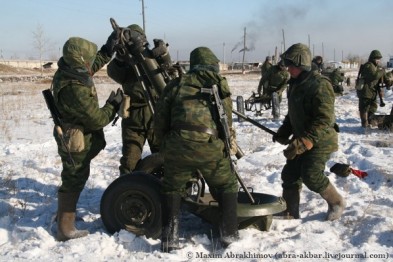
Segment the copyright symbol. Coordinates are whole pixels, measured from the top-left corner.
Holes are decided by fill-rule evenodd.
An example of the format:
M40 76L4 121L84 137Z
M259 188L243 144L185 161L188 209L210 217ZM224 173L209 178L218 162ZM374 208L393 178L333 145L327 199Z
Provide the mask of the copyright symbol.
M188 251L186 255L188 259L192 259L193 257L193 252L189 251L189 253Z

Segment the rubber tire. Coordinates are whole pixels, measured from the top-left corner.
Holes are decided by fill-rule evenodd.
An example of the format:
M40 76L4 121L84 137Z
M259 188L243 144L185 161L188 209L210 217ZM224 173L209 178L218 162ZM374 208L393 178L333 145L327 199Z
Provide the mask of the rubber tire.
M272 95L272 101L271 99L272 105L272 115L274 120L278 120L280 117L280 103L278 94L275 91Z
M161 203L160 194L161 184L159 180L153 176L140 171L136 171L130 174L122 176L113 181L105 191L102 197L100 207L101 218L104 225L108 232L112 234L124 229L138 235L146 235L147 238L159 238L161 235ZM130 218L134 218L134 221Z
M242 114L246 114L243 112L245 111L244 100L242 96L237 96L236 100L237 110L239 112ZM237 117L238 121L238 122L242 122L245 120L239 116Z

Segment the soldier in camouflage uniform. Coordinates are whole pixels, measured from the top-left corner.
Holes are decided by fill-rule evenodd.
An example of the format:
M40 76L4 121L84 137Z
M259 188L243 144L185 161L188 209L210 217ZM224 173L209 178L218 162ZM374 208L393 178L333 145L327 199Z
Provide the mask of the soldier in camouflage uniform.
M114 31L109 37L106 44L97 52L97 45L79 37L72 37L64 44L62 57L58 62L58 68L53 79L53 93L55 102L64 122L63 131L67 145L74 163L71 163L67 150L55 133L55 137L58 147L58 152L62 160L63 168L61 175L62 183L58 191L57 239L61 241L86 236L89 232L85 230L78 230L74 227L76 206L80 195L90 174L90 162L106 145L103 128L113 120L122 100L121 89L116 94L112 92L105 105L101 108L99 107L97 95L92 76L104 66L110 59L113 53L113 48L117 39L117 35Z
M269 70L273 65L272 64L272 58L269 56L267 56L264 62L261 67L261 77L260 81L258 85L258 90L262 90L264 83L262 80L263 76L266 75Z
M342 83L344 80L344 74L341 70L341 67L337 67L339 68L335 68L329 75L333 88L334 92L341 95L343 94L344 89L342 85Z
M262 77L261 81L263 84L263 94L262 91L262 86L258 86L258 93L263 96L267 96L271 98L274 92L278 94L280 103L282 100L282 92L286 89L287 85L287 81L289 80L290 76L290 75L282 61L281 61L276 65L272 66Z
M122 118L121 127L122 125L122 155L119 168L121 175L130 173L134 170L138 162L141 158L144 145L147 139L152 154L158 152L159 147L153 131L153 114L148 105L143 88L137 75L132 66L123 58L117 53L114 59L109 64L107 69L108 75L118 83L121 84L125 94L130 97L131 105L128 110L129 116L125 118ZM143 38L146 38L142 28L135 24L131 24L128 28L142 35Z
M212 195L218 202L222 218L220 222L221 240L223 245L228 245L237 238L238 231L236 207L237 203L238 184L235 174L231 171L230 156L226 153L224 144L218 131L219 119L211 100L211 94L201 92L201 88L211 89L212 85L217 85L231 127L232 124L232 105L231 94L226 79L219 74L219 61L209 48L200 47L193 50L190 55L190 71L182 77L172 81L167 85L157 104L154 129L158 139L162 141L159 152L164 155L164 167L165 173L162 186L163 200L162 204L163 216L162 251L168 251L179 248L178 235L179 213L181 198L185 191L185 185L195 174L198 169L203 174Z
M320 73L324 70L324 65L322 56L315 56L312 61L311 70L316 71Z
M369 121L378 109L377 99L377 95L383 96L383 89L378 86L382 78L387 78L386 74L384 69L380 67L380 61L382 57L381 53L377 50L373 50L369 56L368 62L362 65L360 73L364 79L365 82L362 90L357 90L357 94L359 99L359 108L361 123L361 127L369 127Z
M293 45L285 52L281 56L291 75L288 103L288 113L273 140L288 146L284 151L287 161L282 171L281 177L283 181L283 197L287 203L287 209L285 213L295 218L300 218L299 209L300 193L303 183L311 190L321 195L328 202L328 209L327 220L334 220L340 217L345 207L345 201L330 182L323 172L326 163L331 153L338 150L338 137L334 128L335 120L334 108L335 96L329 80L317 71L311 71L311 52L307 46L299 43ZM292 135L291 141L288 138Z

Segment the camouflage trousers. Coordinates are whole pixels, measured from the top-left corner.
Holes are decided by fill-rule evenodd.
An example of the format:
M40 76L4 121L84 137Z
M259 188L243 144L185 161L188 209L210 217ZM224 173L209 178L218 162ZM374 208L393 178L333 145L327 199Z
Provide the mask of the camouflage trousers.
M292 160L287 160L287 161L282 171L281 176L282 182L283 180L282 187L285 189L301 189L303 183L312 191L319 193L326 189L329 183L329 180L324 174L325 165L329 158L331 153L320 152L313 149L306 152Z
M195 176L197 169L201 172L209 187L210 192L214 197L221 193L238 193L238 183L235 174L231 172L229 158L224 158L218 161L204 162L192 162L184 161L179 154L179 158L170 157L169 159L165 157L164 167L165 173L163 178L162 193L165 194L184 194L186 189L186 183Z
M75 167L71 162L68 154L63 148L60 140L55 133L55 138L58 145L58 152L61 158L62 163L63 167L61 174L62 183L58 191L63 193L78 192L82 191L90 175L90 166L91 160L97 156L102 149L104 149L106 144L104 134L102 130L85 135L85 151L75 153L71 153L72 158L75 164Z
M142 155L143 147L147 139L150 148L151 153L155 153L159 151L159 146L155 136L152 128L146 131L144 130L137 130L129 127L122 122L122 156L120 159L120 164L119 169L121 174L126 174L132 172L135 168Z
M369 115L374 114L377 110L378 109L378 105L376 99L377 98L372 99L359 97L359 112L362 113L368 113Z

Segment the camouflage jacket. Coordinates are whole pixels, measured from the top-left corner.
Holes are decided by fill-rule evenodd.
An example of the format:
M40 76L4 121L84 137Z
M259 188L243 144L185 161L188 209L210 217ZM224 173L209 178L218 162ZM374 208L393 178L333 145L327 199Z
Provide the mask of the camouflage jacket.
M373 101L376 97L378 92L378 84L382 77L387 78L383 69L379 69L375 64L369 61L363 65L362 64L361 75L364 78L365 82L362 90L358 91L358 94L360 98L368 99L372 99Z
M154 131L161 144L160 152L163 152L165 157L169 157L174 156L180 153L185 155L191 161L215 161L224 157L224 144L222 140L216 136L205 132L196 131L188 128L183 128L180 126L194 126L206 128L213 130L218 130L219 120L216 110L212 103L211 95L206 93L201 93L201 88L210 88L215 84L219 87L219 91L229 123L230 128L232 125L232 105L231 94L226 79L213 71L199 70L193 70L183 76L168 83L159 99L154 120Z
M275 65L271 67L270 68L266 74L262 76L262 83L264 83L264 94L266 91L269 95L270 94L274 92L278 92L280 94L284 91L287 86L287 82L290 78L290 73L286 70L281 70L279 65Z
M148 130L152 127L153 115L148 105L144 92L142 85L139 80L133 68L129 65L114 58L108 65L107 70L109 76L118 83L122 85L123 90L126 95L130 96L131 104L129 111L130 116L127 119L127 126L133 129L144 130Z
M261 74L262 76L268 72L268 71L272 66L272 64L268 61L266 61L262 64L261 69Z
M101 109L99 105L97 94L94 84L92 81L91 76L102 68L111 59L103 52L99 51L89 55L91 55L92 64L89 72L80 73L71 65L66 64L63 57L58 61L59 68L56 72L53 79L53 92L56 105L65 123L73 124L81 126L84 128L84 132L87 133L101 129L113 120L116 113L113 106L107 102ZM81 57L76 55L75 55L75 57Z
M337 68L332 71L332 72L329 76L330 79L333 86L339 85L340 83L344 81L344 73L338 68Z
M320 75L318 71L312 71L308 72L303 72L298 79L291 79L290 84L290 92L288 100L288 113L284 119L283 124L278 132L288 134L293 134L294 138L306 138L312 142L314 146L312 150L317 150L320 152L335 152L338 148L338 137L334 128L335 120L334 106L335 100L334 92L329 80L325 77Z

